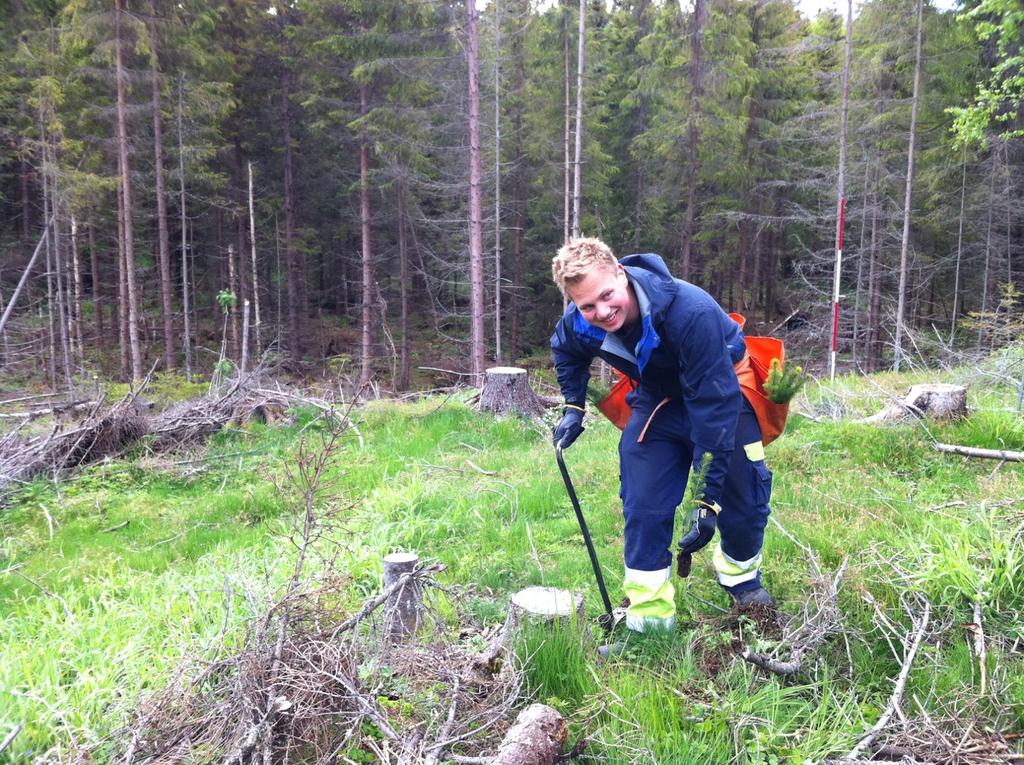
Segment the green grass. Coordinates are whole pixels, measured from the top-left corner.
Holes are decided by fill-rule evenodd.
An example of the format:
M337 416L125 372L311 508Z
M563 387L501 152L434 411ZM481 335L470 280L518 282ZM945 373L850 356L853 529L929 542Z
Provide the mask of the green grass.
M867 380L844 376L832 385L807 385L793 406L815 414L841 412L846 420L791 418L791 428L768 451L774 477L773 517L800 545L770 525L764 551L764 576L785 611L799 614L812 572L802 545L810 547L827 570L850 559L840 598L847 640L833 640L793 679L770 678L736 658L730 645L738 626L706 604L729 605L713 579L707 554L698 555L690 580L677 582L678 625L670 635L630 637L624 655L605 662L595 656L601 632L593 624L525 632L520 647L530 694L567 714L573 740L586 737L591 762L804 763L847 750L882 712L899 668L864 596L869 593L900 632L911 626L900 599L916 588L933 602L934 628L911 674L906 713L954 711L1000 731L1019 732L1024 724L1024 663L1017 639L1024 640L1024 478L1021 467L942 454L931 448L932 439L995 448L1024 449L1022 422L1012 410L1014 389L981 379L969 389L973 415L964 423L878 427L849 421L883 408L886 395L902 395L915 376L880 375ZM91 745L122 724L138 695L162 687L183 653L201 651L223 628L234 640L289 571L292 552L286 536L296 505L280 466L294 454L299 438L315 439L321 425L306 411L295 426L223 431L204 452L156 459L142 455L91 466L60 485L37 480L0 511L0 572L0 608L0 738L18 721L27 726L4 756L26 763L54 746ZM378 588L382 554L405 548L447 565L444 582L467 588L458 616L490 627L503 621L509 593L535 583L581 591L592 618L603 610L587 556L543 426L479 415L461 401L430 398L410 404L376 403L358 413L359 440L351 434L329 468L319 508L334 515L344 568L351 577L353 604ZM621 589L621 528L614 428L596 419L566 456L614 600ZM988 693L981 697L978 665L963 625L972 622L975 602L980 602L988 645Z

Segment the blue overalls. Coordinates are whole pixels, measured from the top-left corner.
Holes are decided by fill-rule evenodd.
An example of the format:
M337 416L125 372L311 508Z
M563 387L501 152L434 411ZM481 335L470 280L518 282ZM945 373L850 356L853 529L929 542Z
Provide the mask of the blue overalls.
M589 325L571 303L551 336L556 369L566 403L583 406L591 360L597 355L640 384L626 399L633 411L619 442L621 495L625 518L624 591L630 601L626 621L630 629L672 628L675 609L671 572L674 519L691 471L705 463L705 454L712 455L705 469L704 500L722 507L718 519L719 539L712 556L719 584L736 594L760 586L761 547L770 509L771 474L765 465L760 430L752 409L741 394L733 367L745 354L745 345L738 327L704 290L672 277L657 255L635 255L620 259L640 304L642 335L634 348L627 348L618 336Z

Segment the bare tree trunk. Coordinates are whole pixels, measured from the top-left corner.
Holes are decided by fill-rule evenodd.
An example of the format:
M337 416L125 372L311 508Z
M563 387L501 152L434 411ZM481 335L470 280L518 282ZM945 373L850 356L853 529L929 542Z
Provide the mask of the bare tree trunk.
M701 108L704 90L703 51L703 33L707 15L706 0L694 0L693 21L693 32L691 40L691 108L688 127L687 199L681 258L681 278L689 281L693 269L697 216L697 188L701 168L699 152Z
M250 235L252 283L252 293L254 309L254 329L256 350L257 356L262 356L261 320L258 269L256 247L256 241L254 207L253 178L252 161L248 165L248 204Z
M572 234L574 238L580 237L582 151L583 117L583 91L584 69L585 35L586 0L579 0L578 39L577 69L576 109L574 157Z
M570 121L571 103L569 24L568 0L562 0L563 6L564 101L564 154L563 191L563 243L568 243L571 232L571 172L570 137L571 125Z
M908 258L910 231L911 203L912 196L916 129L920 91L922 42L923 30L923 0L918 0L914 80L905 195L903 227L895 335L895 348L894 367L896 371L900 370L903 355L902 338L904 327L905 304L908 273Z
M845 216L845 184L849 98L849 79L852 44L852 0L847 0L846 34L842 86L841 124L839 142L840 146L838 174L835 243L836 256L834 269L833 290L833 319L830 358L830 379L834 379L838 346L840 288L842 275L842 261L843 231Z
M294 362L301 361L303 353L303 337L302 333L306 307L301 301L305 291L300 282L303 272L294 243L295 229L295 211L292 158L290 104L290 77L286 67L281 73L282 101L282 115L284 147L285 238L285 253L286 259L289 341L291 356Z
M960 295L960 282L963 236L966 187L967 151L963 148L961 194L958 229L958 241L955 267L954 290L952 302L952 312L950 326L950 347L952 345L955 335Z
M71 332L73 340L73 353L79 367L84 366L84 346L82 338L81 322L82 308L82 294L83 290L78 241L78 229L76 217L72 215L70 220L71 226L71 245L73 288L73 299L71 309Z
M227 253L228 290L237 298L232 302L228 311L230 316L231 342L231 357L237 360L240 356L238 295L239 294L235 264L234 244L228 244Z
M990 158L990 192L989 197L983 277L981 300L981 315L987 314L988 309L989 297L991 289L990 284L990 279L992 255L992 243L993 211L995 204L994 192L996 169L996 152L993 151ZM985 334L985 322L979 322L977 345L980 350Z
M1006 182L1005 187L1004 202L1006 206L1006 268L1007 284L1013 284L1012 263L1011 253L1012 245L1011 208L1011 200L1013 199L1011 187L1012 171L1009 158L1008 149L1009 140L1004 139L1002 143L1005 178Z
M154 165L156 192L161 306L164 341L164 367L169 371L175 367L175 352L171 266L164 163L163 155L164 151L162 131L161 90L158 47L159 43L159 32L156 21L157 17L156 0L150 0L151 19L150 24L150 47L154 153Z
M502 320L501 299L502 295L501 272L501 149L500 100L501 84L500 80L501 38L501 7L500 0L494 0L494 14L495 18L494 31L495 36L494 71L494 115L495 137L495 199L494 204L495 222L494 319L495 353L496 363L500 364L502 359L502 333L501 324Z
M867 226L868 192L870 176L870 167L867 153L865 150L864 165L864 181L862 193L862 211L859 240L857 252L857 272L854 305L852 355L852 360L855 367L858 360L858 341L860 330L861 297L863 289L862 284L864 268L864 255Z
M117 311L120 370L121 380L131 380L131 370L128 327L129 318L127 280L127 270L125 256L124 196L121 191L119 178L117 195L118 207L118 307ZM119 173L121 167L120 158L118 163Z
M866 357L866 365L868 373L875 371L880 367L881 359L881 336L880 329L881 307L881 267L877 245L878 197L876 179L876 186L872 196L870 250L868 312L868 321Z
M55 144L51 144L52 138L42 126L40 135L42 140L44 190L48 193L52 215L53 247L53 270L49 273L54 287L48 290L51 301L50 316L51 330L53 321L52 300L56 298L57 308L57 334L59 338L65 384L70 392L73 387L71 365L71 353L68 334L69 330L68 304L66 298L67 271L63 251L60 224L60 200L57 184L57 161Z
M513 123L514 149L513 208L514 221L513 228L513 268L510 313L511 321L509 344L509 362L514 364L518 357L520 323L519 325L519 300L522 283L522 233L524 222L524 197L523 166L525 162L523 139L523 119L525 83L525 61L523 41L529 6L528 0L520 0L516 7L515 17L520 21L512 42L512 52L514 71L514 81L513 90L515 107L512 117Z
M361 369L359 381L361 386L366 384L372 376L373 338L372 326L374 301L374 281L372 256L370 192L369 175L369 144L365 133L361 136L360 149L360 185L362 250L361 254L362 276L361 347ZM360 114L364 116L368 113L368 86L364 84L360 89Z
M236 263L237 269L237 299L236 318L239 309L250 299L249 289L250 279L246 241L247 232L246 217L240 214L235 214L236 236L238 258ZM241 142L237 133L234 137L234 174L237 180L237 189L239 197L237 210L244 209L247 204L246 193L243 189L245 185L243 180L245 163L243 163ZM248 348L240 348L240 356L248 354ZM246 341L244 330L241 341L243 345ZM244 324L244 316L242 322Z
M49 347L48 362L48 370L51 389L57 390L57 368L56 359L57 353L54 314L55 274L53 248L50 236L44 238L45 243L47 298L47 320ZM47 141L42 116L40 114L40 135L42 147L41 166L41 176L43 200L43 217L51 231L53 221L51 217L50 196L48 173L45 167L48 160L46 145Z
M20 139L19 164L20 217L21 246L23 251L27 250L31 237L31 214L30 183L31 165L29 159L28 139L24 135Z
M398 379L395 386L399 390L406 390L410 383L409 291L410 283L410 276L408 246L406 228L408 224L405 197L404 179L398 189L398 232L400 275L400 326L401 340Z
M122 17L125 12L125 0L116 0L115 31L117 140L122 175L121 182L121 192L123 199L123 211L125 272L128 303L128 333L130 349L132 381L142 380L142 358L138 327L140 316L134 249L132 218L133 213L126 108L126 75L124 70Z
M191 342L189 272L187 229L187 214L182 122L183 118L183 75L180 75L178 85L178 111L177 115L178 127L179 187L180 220L181 234L181 266L183 309L183 343L185 354L185 368L187 381L191 382L193 373L192 366L192 346Z
M469 169L470 175L469 206L470 220L469 243L471 314L471 365L475 384L481 384L485 366L485 343L484 326L482 213L481 192L479 59L479 45L477 27L478 13L475 0L466 0L468 16L467 31L468 40L469 102Z
M93 308L95 316L97 339L98 343L101 347L107 344L103 315L104 309L104 302L102 297L99 258L96 242L94 225L90 222L87 226L87 234L89 249L90 267L92 282L91 289Z

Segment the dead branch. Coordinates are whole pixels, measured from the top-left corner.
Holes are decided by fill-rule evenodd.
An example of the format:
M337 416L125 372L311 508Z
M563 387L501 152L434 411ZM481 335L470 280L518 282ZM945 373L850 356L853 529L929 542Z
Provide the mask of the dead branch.
M18 723L7 735L0 744L0 753L3 753L13 742L23 729L23 723Z
M126 527L130 524L130 520L126 520L122 522L108 528L101 530L100 534L101 533L109 533Z
M861 753L867 749L888 723L900 705L904 689L916 654L926 632L930 618L931 608L931 603L925 599L923 612L920 618L912 618L916 628L909 647L903 660L900 672L896 680L892 694L885 710L877 722L847 755L847 760L855 760Z
M1024 461L1024 452L1020 451L989 449L942 443L935 443L934 448L939 452L959 454L963 456L988 459L996 459L1004 461L1020 462Z

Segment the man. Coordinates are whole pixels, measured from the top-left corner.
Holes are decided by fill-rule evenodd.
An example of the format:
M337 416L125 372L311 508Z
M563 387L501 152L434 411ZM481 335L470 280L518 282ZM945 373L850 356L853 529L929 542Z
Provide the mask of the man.
M624 589L629 602L625 621L631 630L670 629L674 626L674 590L671 580L673 522L690 474L695 474L699 497L691 526L680 541L680 555L688 556L710 543L717 526L720 536L712 557L718 580L740 608L775 605L760 581L760 554L769 511L771 475L765 465L761 435L754 412L740 391L734 366L744 358L746 348L740 328L704 290L671 276L660 256L635 254L618 261L609 247L599 239L581 238L561 248L551 264L554 281L570 301L551 339L558 380L565 400L565 412L554 433L554 443L567 449L582 432L590 363L598 355L637 384L626 400L633 409L619 444L621 491L625 517Z

